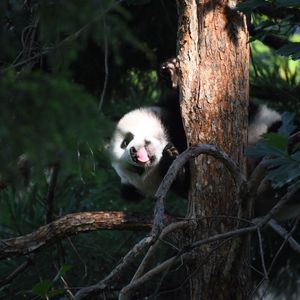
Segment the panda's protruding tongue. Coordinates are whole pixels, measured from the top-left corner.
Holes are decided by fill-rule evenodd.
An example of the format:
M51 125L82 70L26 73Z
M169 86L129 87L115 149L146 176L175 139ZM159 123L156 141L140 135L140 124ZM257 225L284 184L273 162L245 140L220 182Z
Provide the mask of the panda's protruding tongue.
M147 149L146 151L145 147L142 147L138 149L137 154L137 160L140 162L144 163L150 160L149 155L148 157Z

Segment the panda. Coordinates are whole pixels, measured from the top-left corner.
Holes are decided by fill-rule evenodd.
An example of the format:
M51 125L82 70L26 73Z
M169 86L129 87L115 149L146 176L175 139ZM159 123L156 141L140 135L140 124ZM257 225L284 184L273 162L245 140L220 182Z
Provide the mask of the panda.
M186 146L184 133L180 123L171 112L163 107L154 106L152 107L143 107L130 111L121 118L117 125L111 140L110 147L110 154L113 167L121 179L121 195L126 199L139 199L145 196L153 196L159 185L174 159L185 150ZM248 140L249 144L255 144L262 134L266 133L272 125L280 123L281 117L277 112L265 106L257 107L256 113L249 127L249 136ZM180 195L185 195L184 189L188 188L187 179L185 180L179 177L185 174L180 174L174 185L175 191ZM186 167L182 173L187 173ZM248 166L249 168L253 169L253 166ZM252 164L258 164L254 161Z
M173 161L177 158L177 156L187 148L185 133L182 123L179 102L178 78L176 68L176 58L171 58L161 64L158 72L161 85L162 95L159 106L143 107L133 110L124 115L117 124L110 143L110 154L112 165L115 170L121 179L121 197L127 200L139 200L147 196L152 197L155 193ZM186 198L189 185L189 169L187 164L178 174L171 188L176 194Z
M121 118L117 125L112 137L110 145L110 150L112 165L115 170L121 179L121 195L124 199L131 200L139 200L146 196L153 197L170 166L177 156L187 148L185 135L181 120L179 108L178 81L174 59L170 59L160 66L160 76L171 91L166 98L171 106L163 106L143 107L130 111ZM263 134L272 131L277 131L281 125L281 116L279 113L265 105L258 105L251 101L249 108L249 117L248 144L253 145L258 141ZM187 164L179 173L171 188L175 193L186 198L189 185L189 170ZM270 201L265 201L264 196L257 200L255 211L256 216L262 215L268 212L274 204L274 193L268 197ZM257 160L249 159L248 170L252 171L259 161Z
M114 132L110 145L110 150L112 165L115 170L121 179L121 196L128 200L138 200L146 196L153 196L167 171L174 160L186 147L184 134L180 122L174 118L174 114L163 107L154 106L152 107L144 107L133 110L123 116L118 123ZM178 175L173 185L173 190L179 195L184 196L188 188L186 169L184 168Z

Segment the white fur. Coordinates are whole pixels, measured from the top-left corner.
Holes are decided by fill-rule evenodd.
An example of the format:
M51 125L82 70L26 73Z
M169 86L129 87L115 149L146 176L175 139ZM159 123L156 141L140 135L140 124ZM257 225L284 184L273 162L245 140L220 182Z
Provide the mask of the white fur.
M166 129L162 123L159 115L161 115L162 111L160 107L150 107L148 108L142 108L134 110L124 115L118 123L112 138L111 140L110 149L112 165L120 177L122 183L133 185L144 194L153 195L160 183L162 179L159 173L158 164L162 156L163 150L169 141ZM133 166L141 165L132 160L129 151L131 147L138 149L141 147L146 147L149 155L155 155L155 159L151 162L146 163L144 167L144 171L142 175L140 175L134 170ZM134 137L124 150L120 147L127 133L133 133Z
M248 136L248 144L251 145L255 144L261 137L261 135L267 132L269 127L275 122L280 121L281 117L279 113L274 110L269 108L265 105L261 105L263 106L260 106L258 112L255 116L253 120L249 125Z

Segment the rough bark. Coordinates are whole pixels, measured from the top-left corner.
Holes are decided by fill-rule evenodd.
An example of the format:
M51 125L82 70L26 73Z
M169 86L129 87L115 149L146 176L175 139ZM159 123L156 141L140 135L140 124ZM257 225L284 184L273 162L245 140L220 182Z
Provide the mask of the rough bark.
M247 138L248 82L248 36L245 18L233 9L236 1L224 0L178 0L179 22L178 55L179 67L181 107L183 121L189 145L205 143L212 144L225 151L245 173L245 161L243 153ZM240 217L242 211L239 203L238 194L233 181L223 164L208 156L203 155L190 162L192 179L189 197L189 209L188 216L196 219L205 216L210 218L203 218L195 224L195 229L187 238L187 243L208 237L215 232L221 233L231 230L238 226L238 222L229 217L226 221L211 217L221 215ZM236 242L230 241L209 255L212 250L218 246L218 242L201 248L200 258L195 266L191 266L192 280L191 299L246 299L250 280L249 269L247 265L247 242L240 240Z
M14 238L4 240L0 240L0 260L14 256L25 255L35 252L51 245L67 237L83 232L93 231L102 229L129 230L146 230L152 228L153 216L136 213L128 213L117 211L112 211L108 212L85 212L69 214L42 227L31 233ZM165 215L163 221L167 224L175 220L176 219Z

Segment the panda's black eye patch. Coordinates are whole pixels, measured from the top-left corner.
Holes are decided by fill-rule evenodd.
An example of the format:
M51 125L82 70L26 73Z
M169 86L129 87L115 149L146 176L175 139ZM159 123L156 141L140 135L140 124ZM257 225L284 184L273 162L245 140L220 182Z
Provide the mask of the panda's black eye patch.
M129 132L129 133L126 134L124 139L121 144L121 148L124 149L128 146L129 143L133 140L134 136L133 134Z

